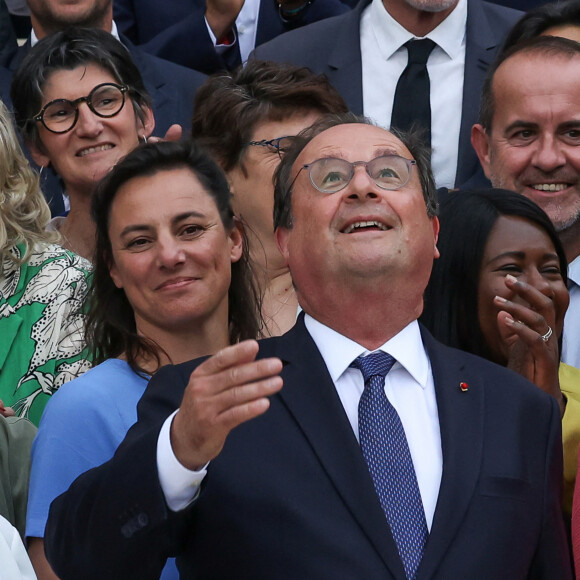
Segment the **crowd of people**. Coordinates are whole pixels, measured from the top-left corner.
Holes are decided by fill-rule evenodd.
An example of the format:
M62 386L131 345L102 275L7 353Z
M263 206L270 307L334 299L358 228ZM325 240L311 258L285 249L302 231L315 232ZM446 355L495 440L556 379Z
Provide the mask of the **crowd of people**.
M205 579L215 578L447 580L457 578L568 580L580 573L580 12L579 0L358 0L198 0L157 2L125 0L0 0L0 493L0 580Z

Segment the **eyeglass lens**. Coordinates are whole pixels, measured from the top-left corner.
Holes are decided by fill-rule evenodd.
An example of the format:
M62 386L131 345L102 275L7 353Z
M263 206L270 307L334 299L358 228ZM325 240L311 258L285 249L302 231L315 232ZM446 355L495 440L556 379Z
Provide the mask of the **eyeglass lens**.
M78 104L84 100L92 111L98 116L106 118L114 116L120 112L124 104L124 93L122 89L115 85L111 84L104 84L94 88L88 96L72 101L64 99L59 99L48 104L43 111L42 116L42 120L47 129L56 132L65 132L71 129L75 125L78 114Z
M410 161L395 155L388 155L375 158L367 163L363 162L351 163L343 159L335 158L323 158L309 164L309 170L310 178L314 186L321 191L328 193L334 193L346 187L353 177L355 165L364 165L368 174L381 189L393 190L403 187L409 179L411 167Z

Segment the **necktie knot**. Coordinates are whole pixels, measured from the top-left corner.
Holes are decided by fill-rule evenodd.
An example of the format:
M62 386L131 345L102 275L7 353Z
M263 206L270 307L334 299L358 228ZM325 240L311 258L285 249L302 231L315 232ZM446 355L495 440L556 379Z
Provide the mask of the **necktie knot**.
M359 369L363 375L365 383L373 376L380 376L384 379L396 361L392 356L381 351L376 352L365 356L360 356L352 362L350 366Z
M425 39L413 40L408 41L405 45L408 51L408 64L412 63L422 65L426 64L430 54L436 45L436 43L428 38L423 38Z

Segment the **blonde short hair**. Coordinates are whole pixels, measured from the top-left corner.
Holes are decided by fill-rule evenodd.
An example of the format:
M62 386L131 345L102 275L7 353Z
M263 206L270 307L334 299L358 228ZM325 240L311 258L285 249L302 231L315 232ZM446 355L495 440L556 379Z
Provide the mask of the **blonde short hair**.
M39 186L39 176L30 166L19 144L11 115L4 103L0 100L0 260L4 261L8 254L9 248L17 244L24 244L24 251L21 255L21 261L26 261L35 244L52 242L59 238L57 232L50 232L45 229L50 219L50 211Z

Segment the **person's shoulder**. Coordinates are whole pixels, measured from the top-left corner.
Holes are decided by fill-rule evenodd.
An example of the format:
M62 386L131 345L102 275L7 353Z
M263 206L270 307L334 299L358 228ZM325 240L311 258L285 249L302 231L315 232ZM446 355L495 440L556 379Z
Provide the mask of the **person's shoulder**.
M98 426L103 431L107 429L127 428L135 421L135 409L146 388L148 379L135 374L126 362L118 359L108 359L76 378L64 384L49 398L41 419L40 431L45 437L47 433L54 437L65 439L72 433Z
M569 398L572 398L580 400L580 369L564 363L560 363L559 370L559 379L562 392Z
M252 53L252 58L278 62L300 55L311 58L317 54L323 54L329 51L340 32L341 28L351 21L360 18L353 10L344 13L317 21L284 33L256 47Z
M140 395L144 390L148 379L137 376L125 361L117 359L109 359L90 369L78 377L63 384L50 398L45 411L50 413L55 411L61 413L69 410L77 412L81 409L89 407L92 401L104 406L110 405L112 401L134 390L134 387L140 387Z
M473 8L479 8L488 19L491 25L495 27L499 25L506 24L510 26L514 24L525 14L520 10L483 0L468 0L468 17L469 19L470 7L473 14Z
M28 447L36 435L37 427L25 418L16 416L10 417L5 417L0 414L0 448L4 454L8 447L15 449L21 448L26 443L14 443L19 441L28 442Z
M86 259L74 253L55 243L50 243L46 244L36 244L33 248L27 263L33 266L37 266L57 260L64 260L67 267L80 270L87 276L92 270L92 264Z
M194 87L194 93L196 88L205 82L207 76L202 73L156 56L149 53L132 43L127 39L123 37L121 40L127 48L145 80L153 80L149 77L153 76L158 79L163 80L171 84L182 83L188 83Z

